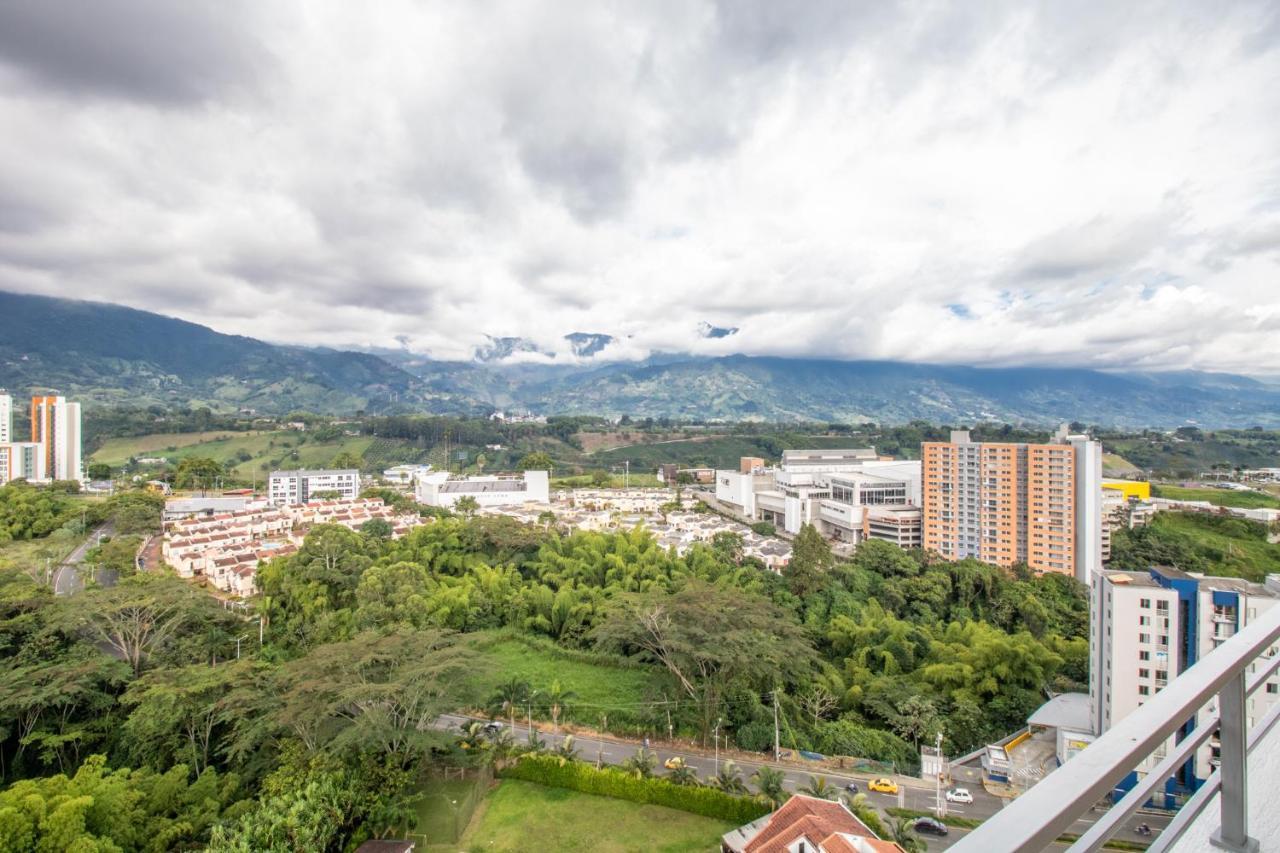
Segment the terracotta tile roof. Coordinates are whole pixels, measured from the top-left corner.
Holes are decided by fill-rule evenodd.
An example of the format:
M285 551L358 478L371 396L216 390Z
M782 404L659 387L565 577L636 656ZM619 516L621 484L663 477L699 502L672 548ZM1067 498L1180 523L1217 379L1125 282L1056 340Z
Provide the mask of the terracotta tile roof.
M842 833L874 839L875 835L842 804L804 795L795 795L770 816L769 823L744 848L745 853L777 853L801 835L808 837L813 843L837 833Z

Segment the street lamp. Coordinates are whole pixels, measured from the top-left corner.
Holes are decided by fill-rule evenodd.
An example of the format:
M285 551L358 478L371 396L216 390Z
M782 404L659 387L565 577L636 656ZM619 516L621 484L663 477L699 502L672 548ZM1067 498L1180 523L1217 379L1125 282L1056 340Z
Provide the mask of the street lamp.
M713 734L715 745L715 775L718 776L719 772L718 738L718 731L722 721L719 717L713 730Z

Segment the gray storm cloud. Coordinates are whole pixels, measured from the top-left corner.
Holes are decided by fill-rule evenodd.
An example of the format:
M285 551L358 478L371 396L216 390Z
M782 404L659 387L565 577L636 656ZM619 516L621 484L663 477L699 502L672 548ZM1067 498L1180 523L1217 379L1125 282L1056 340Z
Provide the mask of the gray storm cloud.
M1046 364L1280 372L1280 124L1280 8L1274 3L963 3L946 10L913 3L786 2L528 3L523 2L233 3L120 0L73 4L0 0L0 289L115 301L270 340L308 344L403 346L441 358L468 358L497 338L528 340L527 357L579 357L568 334L609 335L587 358L639 358L654 350L1006 364Z

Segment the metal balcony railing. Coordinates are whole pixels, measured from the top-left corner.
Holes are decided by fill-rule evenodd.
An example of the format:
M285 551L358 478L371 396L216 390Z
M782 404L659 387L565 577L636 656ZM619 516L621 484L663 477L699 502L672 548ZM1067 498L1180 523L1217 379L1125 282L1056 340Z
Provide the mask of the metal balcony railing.
M1089 746L950 848L955 853L989 853L994 850L1016 853L1040 853L1094 807L1189 720L1196 717L1198 725L1178 744L1117 803L1110 808L1070 847L1071 851L1096 851L1217 732L1221 745L1220 766L1189 800L1149 849L1149 853L1168 850L1215 796L1220 793L1220 823L1213 840L1218 848L1242 853L1259 848L1248 832L1247 798L1248 752L1280 719L1279 703L1250 731L1246 731L1246 700L1280 668L1280 655L1265 657L1266 651L1280 639L1280 607L1274 607L1219 646ZM1247 669L1256 661L1258 670L1250 676Z

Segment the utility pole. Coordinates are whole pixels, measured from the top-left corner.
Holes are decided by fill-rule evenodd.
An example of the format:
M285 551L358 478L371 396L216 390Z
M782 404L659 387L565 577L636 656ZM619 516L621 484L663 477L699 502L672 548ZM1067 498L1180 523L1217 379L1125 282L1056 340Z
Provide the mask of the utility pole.
M625 488L629 489L629 459L625 461L625 467L624 484Z
M241 656L241 642L250 635L242 635L236 638L236 659L239 660Z
M671 715L670 706L667 700L666 694L664 692L663 697L664 706L666 711L668 733L669 741L674 741L673 725Z
M774 746L774 761L780 761L780 735L778 709L778 694L776 688L773 692L773 711L775 735Z
M717 777L719 773L718 732L722 721L718 718L713 731L713 735L715 744L715 774Z
M533 741L534 733L532 722L532 709L533 701L536 695L537 691L531 691L528 696L528 715L529 741L531 745Z
M938 818L941 819L945 814L945 808L941 790L942 772L942 756L941 747L943 736L940 730L936 736L937 763L936 784L936 805Z
M597 740L598 746L597 769L602 768L603 758L603 740L604 734L607 730L607 714L602 714L601 719L602 725L600 735Z

